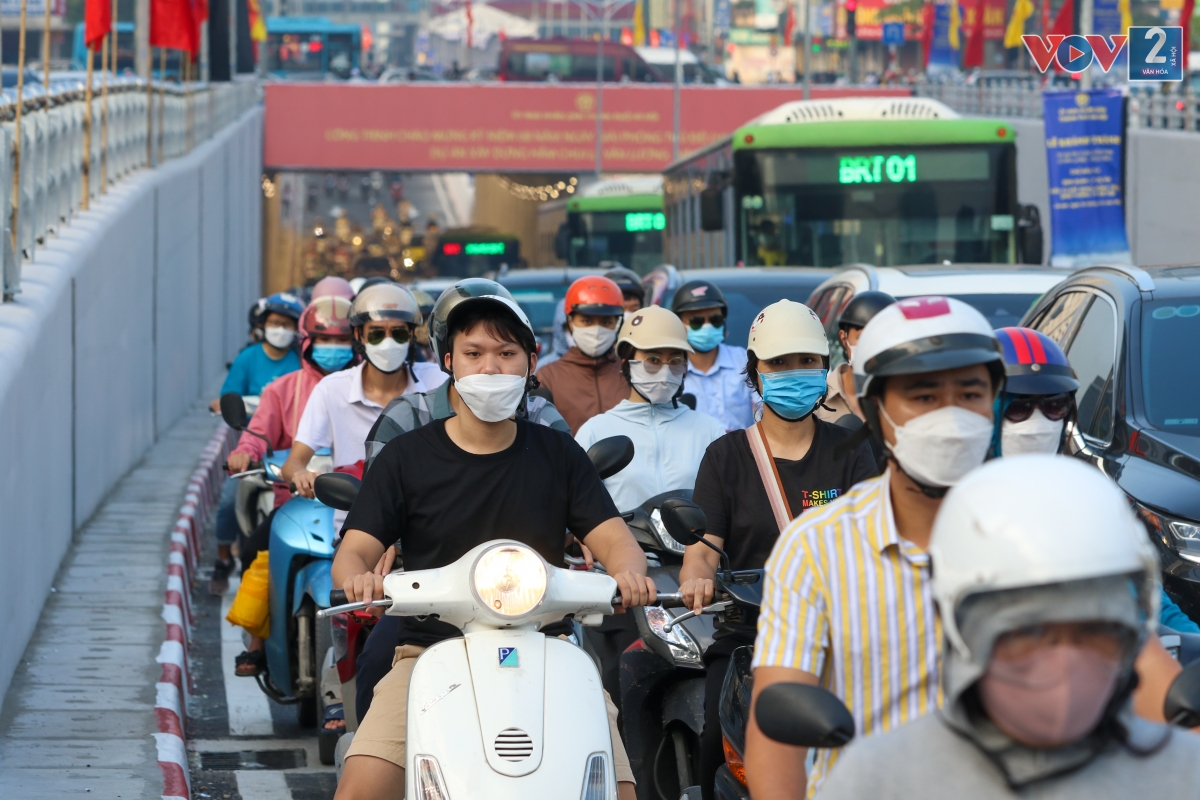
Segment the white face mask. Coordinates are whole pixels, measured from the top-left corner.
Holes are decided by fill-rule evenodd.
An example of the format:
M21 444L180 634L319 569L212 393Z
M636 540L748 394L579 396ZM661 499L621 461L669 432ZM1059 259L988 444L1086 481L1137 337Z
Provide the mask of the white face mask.
M484 374L480 373L454 379L454 385L465 404L478 419L485 422L499 422L513 417L524 395L528 376L501 374Z
M1040 408L1035 408L1029 419L1019 422L1003 421L1001 431L1001 455L1008 456L1026 454L1057 454L1060 446L1065 420L1053 421L1045 417Z
M617 330L598 325L585 327L576 327L571 332L576 346L585 354L593 358L599 357L606 353L613 345L617 337Z
M643 362L639 361L630 361L630 372L631 384L635 390L652 404L662 404L670 402L684 381L684 375L676 375L666 366L662 366L657 373L652 374L647 371Z
M889 448L903 471L918 482L934 487L951 487L982 464L992 440L993 424L986 417L957 406L947 406L911 419L904 426L896 426L880 403L879 411L893 426L896 443Z
M405 364L409 350L410 342L401 344L388 336L379 345L366 344L364 349L368 360L371 364L382 372L389 374L396 372Z
M294 342L297 332L293 329L280 326L269 326L265 328L264 335L265 340L271 345L279 349L287 349Z

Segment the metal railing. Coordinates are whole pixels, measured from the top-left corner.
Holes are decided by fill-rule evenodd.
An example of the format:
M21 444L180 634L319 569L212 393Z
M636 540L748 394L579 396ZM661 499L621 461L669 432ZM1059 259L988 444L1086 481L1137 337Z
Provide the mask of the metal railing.
M973 84L953 83L919 83L914 86L916 95L937 100L964 114L1041 119L1043 115L1042 90L1038 79L1007 78L995 79L984 78ZM1172 86L1166 91L1151 87L1128 86L1124 88L1129 97L1128 127L1193 131L1200 130L1200 99L1191 90L1190 86Z
M4 235L0 243L4 301L10 300L20 289L21 262L32 257L47 237L60 231L83 206L86 88L83 81L52 83L47 94L37 85L25 87L21 120L19 208L15 251L12 234L16 99L12 89L0 93L0 149L7 156L0 159L0 214ZM107 148L101 133L102 99L100 75L93 82L91 149L88 172L89 198L94 199L134 171L186 153L218 132L259 101L257 82L239 81L227 84L180 84L155 82L150 93L144 79L128 77L110 78L108 85L107 122ZM153 102L153 142L147 151L148 102Z

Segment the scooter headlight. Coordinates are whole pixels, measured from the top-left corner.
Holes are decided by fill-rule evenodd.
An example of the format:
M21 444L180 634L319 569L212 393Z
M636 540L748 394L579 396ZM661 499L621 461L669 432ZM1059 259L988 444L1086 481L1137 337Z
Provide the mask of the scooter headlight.
M518 545L499 545L484 552L475 563L472 572L472 584L477 597L493 613L507 617L519 617L535 609L541 602L546 594L548 577L545 564L540 556L530 548Z
M643 611L651 631L660 639L666 642L676 663L684 666L699 667L702 663L702 657L699 646L682 625L675 625L668 631L665 625L674 618L669 611L658 606L644 606Z
M418 754L415 758L417 796L423 800L450 800L437 760L432 756Z

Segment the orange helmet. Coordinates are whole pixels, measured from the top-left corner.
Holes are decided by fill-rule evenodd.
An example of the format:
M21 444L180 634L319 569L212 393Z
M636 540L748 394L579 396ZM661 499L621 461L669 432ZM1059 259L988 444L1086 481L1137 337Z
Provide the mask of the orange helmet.
M611 279L598 275L580 277L569 286L563 306L567 314L578 313L599 316L622 316L624 312L624 298L620 287Z

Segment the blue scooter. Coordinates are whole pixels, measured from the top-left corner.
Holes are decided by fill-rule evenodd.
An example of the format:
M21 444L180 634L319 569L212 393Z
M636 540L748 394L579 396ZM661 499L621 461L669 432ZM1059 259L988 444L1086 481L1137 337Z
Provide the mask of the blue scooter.
M329 606L329 593L332 588L331 569L334 547L333 509L315 500L294 496L275 511L271 524L269 550L269 577L270 633L265 642L267 669L257 677L260 688L276 703L297 705L300 726L314 728L320 717L320 683L322 663L333 644L331 627L328 621L317 622L316 611ZM246 472L234 477L261 480L264 489L282 483L281 470L289 451L274 451L269 445L261 465L255 464ZM221 397L221 412L226 423L235 430L246 431L246 409L241 397L231 393ZM329 450L317 451L308 468L314 471L327 473L332 467ZM328 763L333 763L331 744Z

